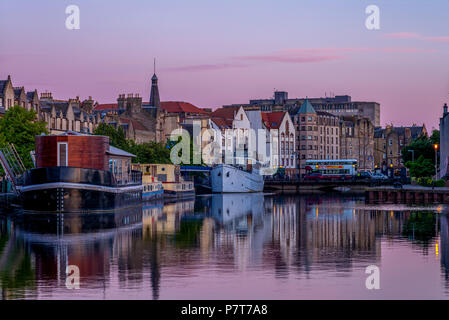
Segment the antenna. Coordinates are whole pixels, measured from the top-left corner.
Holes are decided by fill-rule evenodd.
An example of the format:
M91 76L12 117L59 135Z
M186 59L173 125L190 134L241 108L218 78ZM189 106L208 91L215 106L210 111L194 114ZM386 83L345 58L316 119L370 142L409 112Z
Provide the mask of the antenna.
M156 74L156 58L154 58L154 74Z

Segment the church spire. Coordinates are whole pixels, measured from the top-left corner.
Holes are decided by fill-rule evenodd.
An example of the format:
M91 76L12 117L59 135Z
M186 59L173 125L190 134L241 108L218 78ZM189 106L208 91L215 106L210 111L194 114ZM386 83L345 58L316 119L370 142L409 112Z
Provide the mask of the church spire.
M152 83L149 102L150 106L160 109L161 106L159 93L158 86L158 79L156 75L156 59L154 59L154 73L152 79L151 78Z

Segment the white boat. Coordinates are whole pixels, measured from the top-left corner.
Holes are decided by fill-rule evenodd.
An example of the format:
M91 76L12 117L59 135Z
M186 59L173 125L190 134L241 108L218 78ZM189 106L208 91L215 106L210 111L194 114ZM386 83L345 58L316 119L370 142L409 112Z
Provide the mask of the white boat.
M221 225L225 225L232 224L236 225L247 222L245 218L249 216L254 217L259 217L263 215L264 205L264 197L262 193L249 193L244 194L213 194L211 197L211 202L210 209L211 215L215 221ZM237 221L241 223L232 223Z
M263 177L257 169L253 169L252 171L246 171L230 165L224 164L220 164L213 168L210 173L212 192L217 193L238 193L259 192L263 192L264 182Z

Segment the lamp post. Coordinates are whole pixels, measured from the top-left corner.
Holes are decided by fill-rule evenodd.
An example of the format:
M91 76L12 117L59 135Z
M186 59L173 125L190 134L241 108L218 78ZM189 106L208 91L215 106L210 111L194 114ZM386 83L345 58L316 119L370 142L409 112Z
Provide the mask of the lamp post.
M409 150L407 151L412 153L412 162L414 162L415 156L415 151L413 150Z
M438 179L437 162L438 158L437 154L438 156L438 150L439 146L438 144L434 144L435 154L435 179Z

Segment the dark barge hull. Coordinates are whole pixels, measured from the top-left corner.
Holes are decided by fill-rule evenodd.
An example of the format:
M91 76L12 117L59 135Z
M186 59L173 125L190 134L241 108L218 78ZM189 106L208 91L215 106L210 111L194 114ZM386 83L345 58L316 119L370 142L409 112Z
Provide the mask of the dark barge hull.
M46 168L32 169L26 173L24 184L20 187L23 206L24 210L51 212L80 212L103 211L112 210L132 206L142 201L142 185L138 183L133 184L119 185L115 182L109 171L66 167L52 167Z

